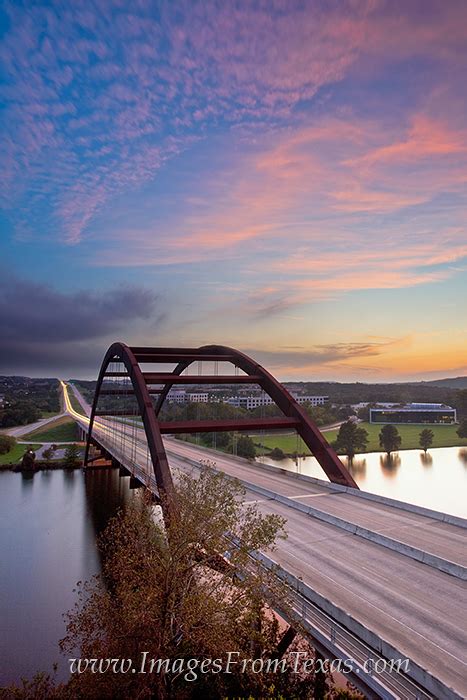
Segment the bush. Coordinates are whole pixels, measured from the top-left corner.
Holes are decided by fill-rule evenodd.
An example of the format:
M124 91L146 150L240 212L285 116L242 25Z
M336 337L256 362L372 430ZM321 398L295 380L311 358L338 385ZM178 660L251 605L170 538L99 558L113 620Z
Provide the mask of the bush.
M268 456L272 459L277 460L281 460L285 459L287 455L285 454L281 448L277 447L275 447L269 454Z
M252 459L256 456L256 452L253 440L247 436L242 436L238 439L237 448L237 455L248 459Z
M10 452L12 448L16 445L16 441L14 437L7 435L0 435L0 454L6 454Z
M72 444L67 447L65 451L64 460L64 466L68 468L75 468L80 466L82 461L81 456L81 452L76 444Z

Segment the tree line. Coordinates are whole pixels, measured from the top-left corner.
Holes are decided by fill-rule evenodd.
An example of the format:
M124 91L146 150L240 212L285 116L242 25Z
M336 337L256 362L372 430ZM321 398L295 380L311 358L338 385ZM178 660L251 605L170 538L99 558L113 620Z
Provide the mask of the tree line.
M333 443L333 447L339 452L347 455L350 460L358 453L365 452L367 447L369 438L368 431L362 427L355 421L347 421L341 425L336 439ZM381 429L379 436L379 444L382 450L389 454L400 449L402 445L402 438L396 426L391 424L386 424ZM429 448L433 446L434 438L434 432L428 428L424 428L419 435L419 444L426 454ZM456 432L460 438L467 438L467 419L462 421Z

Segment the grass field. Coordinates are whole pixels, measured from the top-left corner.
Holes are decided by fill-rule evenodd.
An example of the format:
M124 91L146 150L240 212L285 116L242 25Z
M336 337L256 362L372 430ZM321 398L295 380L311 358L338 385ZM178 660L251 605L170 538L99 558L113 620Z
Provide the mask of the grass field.
M0 465L16 464L20 462L27 448L31 447L34 451L38 449L40 445L35 444L27 445L23 444L19 444L14 446L7 454L0 455Z
M39 428L24 436L22 439L29 440L33 440L37 442L73 442L78 440L78 431L77 424L70 418L64 417L52 422L43 428Z
M467 446L467 439L460 439L456 432L458 425L396 425L402 440L401 449L415 449L419 447L419 434L426 427L434 432L433 447ZM265 447L272 450L275 446L282 449L284 453L291 454L297 451L297 440L295 435L282 435L278 434L261 437L257 435L252 437L256 445L261 442ZM360 423L359 426L367 430L369 440L366 452L382 451L379 445L379 435L382 425ZM338 430L333 430L324 433L325 438L331 444L336 438ZM302 440L298 440L298 453L309 453Z
M41 414L41 418L49 418L59 414L59 412L57 411L43 411Z

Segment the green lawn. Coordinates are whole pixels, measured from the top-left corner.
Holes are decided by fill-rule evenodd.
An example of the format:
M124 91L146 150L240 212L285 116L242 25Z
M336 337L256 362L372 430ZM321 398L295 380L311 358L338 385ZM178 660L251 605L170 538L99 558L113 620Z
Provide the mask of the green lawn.
M58 415L59 411L43 411L41 414L41 418L48 418Z
M65 417L57 420L24 436L22 439L28 440L32 439L43 443L46 442L73 442L78 441L78 427L73 419Z
M458 425L396 425L402 440L401 449L415 449L419 447L419 434L425 428L432 430L434 434L433 447L467 446L467 439L460 439L456 432ZM261 442L266 448L271 449L278 446L285 454L291 454L297 451L297 440L295 435L283 435L277 434L262 437L258 435L252 436L257 447ZM382 425L360 423L359 426L367 430L369 440L366 452L380 451L379 440L379 435ZM323 433L326 440L331 444L336 438L338 429ZM298 453L309 453L303 442L299 438L298 445Z
M0 465L16 464L20 462L27 448L30 447L35 451L40 447L40 445L34 444L29 445L21 444L17 444L6 454L0 455Z

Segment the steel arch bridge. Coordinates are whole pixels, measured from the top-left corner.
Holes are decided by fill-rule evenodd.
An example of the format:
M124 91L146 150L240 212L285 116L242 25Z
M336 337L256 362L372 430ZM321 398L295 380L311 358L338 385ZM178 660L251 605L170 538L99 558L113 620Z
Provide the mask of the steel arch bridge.
M171 473L162 434L295 429L315 457L331 482L355 488L359 487L310 417L287 390L266 370L251 358L235 349L218 345L208 345L197 348L151 347L130 347L118 341L110 346L104 357L98 377L89 424L84 465L88 466L90 459L90 447L92 443L99 445L99 437L93 434L97 416L123 417L137 414L141 417L158 492L166 515L172 511L174 489ZM257 385L270 397L282 413L282 417L217 420L193 420L164 422L158 417L170 390L175 385L191 385L227 385L242 384ZM216 373L208 375L183 373L195 362L200 363L206 362L214 363ZM113 406L99 411L99 398L105 395L115 396ZM175 365L172 371L143 371L142 365L169 365ZM217 374L218 362L227 363L234 367L235 374ZM126 396L137 402L131 411L124 408ZM153 403L152 395L158 396Z

